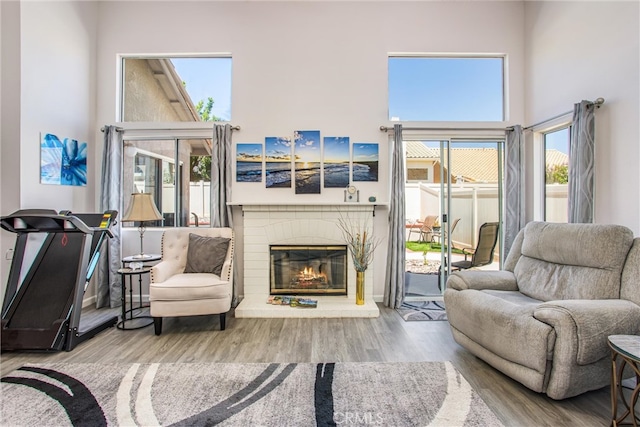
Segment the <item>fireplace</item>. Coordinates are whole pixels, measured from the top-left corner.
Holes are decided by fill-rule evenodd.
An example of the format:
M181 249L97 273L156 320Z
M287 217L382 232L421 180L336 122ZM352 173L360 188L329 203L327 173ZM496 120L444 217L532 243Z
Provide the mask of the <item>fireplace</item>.
M349 252L345 258L345 274L346 290L338 294L318 291L315 297L306 292L309 297L318 301L317 308L303 308L269 304L268 301L271 291L270 281L272 276L271 247L278 246L282 247L298 245L315 249L320 245L344 249L345 241L339 226L340 219L347 216L357 224L373 223L375 208L372 204L341 203L335 204L278 204L242 203L242 208L243 275L243 297L235 310L235 318L370 318L379 316L379 308L374 300L373 291L374 278L379 268L375 262L371 264L365 276L365 305L355 305L356 272ZM283 283L281 279L276 292L291 296L299 296L290 292L283 292Z
M270 245L269 249L270 255L270 295L347 295L347 248L343 245Z

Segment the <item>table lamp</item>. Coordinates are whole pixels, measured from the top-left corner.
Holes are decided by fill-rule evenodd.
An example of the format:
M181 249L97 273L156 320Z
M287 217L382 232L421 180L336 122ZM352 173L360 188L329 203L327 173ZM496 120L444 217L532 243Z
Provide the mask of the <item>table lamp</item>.
M139 222L138 230L140 234L140 254L134 255L133 258L140 259L150 258L152 256L144 254L143 245L143 237L146 229L145 222L163 219L154 202L152 194L148 193L132 193L128 209L121 221L125 222L130 221Z

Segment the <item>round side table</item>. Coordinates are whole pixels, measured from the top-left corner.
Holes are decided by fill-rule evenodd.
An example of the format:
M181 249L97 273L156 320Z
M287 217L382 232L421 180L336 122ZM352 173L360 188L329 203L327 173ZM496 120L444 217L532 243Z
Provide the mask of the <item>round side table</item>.
M127 264L134 262L143 262L141 263L158 261L162 259L161 255L157 254L145 254L144 258L137 257L139 256L137 255L129 256L122 258L122 263L124 268Z
M143 264L141 268L134 269L128 266L135 262L150 262L162 260L160 255L148 255L144 258L139 258L135 256L129 256L122 259L122 268L117 271L122 276L121 291L121 299L122 309L121 320L117 323L116 328L123 330L129 330L140 329L148 326L153 323L153 318L143 310L150 306L143 304L142 295L142 276L151 272L151 266ZM138 284L139 296L138 305L134 307L133 292L133 277L138 275ZM129 293L130 308L127 310L126 299L126 290L128 287Z
M632 425L637 427L640 420L635 412L635 408L640 390L640 370L637 363L640 362L640 336L634 335L613 335L608 337L608 344L612 351L611 359L612 363L611 394L612 418L611 426L616 427L622 425ZM635 372L636 385L630 397L630 402L627 401L622 388L623 373L625 366L629 366ZM618 417L618 396L625 407L625 411ZM631 423L624 421L631 416Z

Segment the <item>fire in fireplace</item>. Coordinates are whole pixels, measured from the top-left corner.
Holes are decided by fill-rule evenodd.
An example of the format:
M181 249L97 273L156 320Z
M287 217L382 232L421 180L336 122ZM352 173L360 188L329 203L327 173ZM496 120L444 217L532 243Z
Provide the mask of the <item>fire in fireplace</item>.
M330 246L310 245L270 245L270 295L347 295L347 246L335 245Z

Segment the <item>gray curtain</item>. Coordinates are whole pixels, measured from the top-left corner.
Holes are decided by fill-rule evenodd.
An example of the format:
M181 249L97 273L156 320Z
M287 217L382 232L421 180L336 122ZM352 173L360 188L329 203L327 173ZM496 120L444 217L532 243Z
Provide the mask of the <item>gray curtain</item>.
M233 227L232 208L226 204L231 200L232 168L232 130L230 124L222 125L218 125L214 124L213 133L211 161L211 221L212 227ZM232 306L235 307L239 304L239 293L236 284L233 284ZM237 263L234 263L234 277L238 277L237 270Z
M573 223L593 223L594 199L595 145L594 104L589 101L583 101L574 105L574 111L570 139L569 175L568 194L568 222Z
M389 210L389 232L384 297L384 305L391 308L399 308L402 303L404 291L405 265L405 198L404 189L405 181L403 160L404 160L402 132L402 125L396 124L394 128L394 136L391 171L391 194Z
M506 131L505 154L505 214L503 235L504 239L503 255L505 259L512 245L516 235L525 224L525 201L524 196L525 192L524 183L524 139L522 127L518 125Z
M211 175L211 205L212 227L233 227L231 207L226 204L231 199L232 165L231 126L227 124L225 125L214 125L213 133L211 161L212 172Z
M118 212L117 222L112 226L111 230L113 237L103 244L103 253L99 261L99 266L97 270L96 295L96 308L121 306L121 278L117 271L120 267L121 259L120 239L121 233L120 218L123 212ZM113 126L105 126L104 131L103 166L102 164L101 183L100 206L101 212L108 210L120 211L122 197L121 181L122 173L122 134Z

